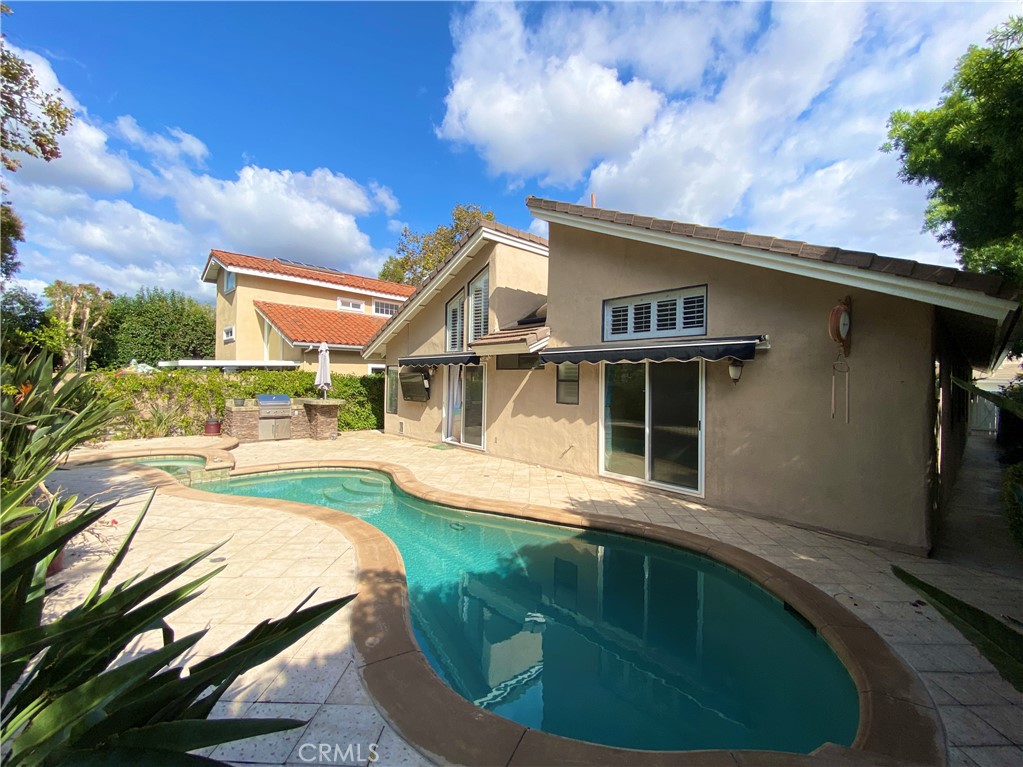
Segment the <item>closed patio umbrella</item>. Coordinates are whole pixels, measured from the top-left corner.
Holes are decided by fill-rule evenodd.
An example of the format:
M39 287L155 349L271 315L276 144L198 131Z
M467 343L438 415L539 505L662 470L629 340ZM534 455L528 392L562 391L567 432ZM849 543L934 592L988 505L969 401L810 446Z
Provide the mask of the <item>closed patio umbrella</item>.
M321 342L318 352L318 366L315 381L315 386L323 392L323 397L326 398L327 391L331 386L331 378L329 348L325 342Z

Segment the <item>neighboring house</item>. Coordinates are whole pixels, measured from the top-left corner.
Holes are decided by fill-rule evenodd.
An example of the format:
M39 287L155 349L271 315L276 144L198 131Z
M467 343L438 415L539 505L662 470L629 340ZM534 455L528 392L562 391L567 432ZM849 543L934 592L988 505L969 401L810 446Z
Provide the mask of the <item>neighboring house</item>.
M330 347L332 370L339 373L364 374L382 368L365 362L360 353L361 348L401 306L414 289L409 286L276 259L269 259L212 249L201 279L217 285L216 318L216 361L296 361L304 369L315 369L318 361L317 351L322 341Z
M366 346L365 357L388 363L386 432L484 449L489 453L584 474L610 477L687 495L696 501L922 553L929 549L935 511L954 479L967 433L967 395L950 381L996 365L1020 329L1018 295L998 278L869 254L532 198L526 202L534 216L549 222L549 257L535 237L493 224L480 225ZM423 370L429 372L429 399L424 403L421 383ZM846 348L835 342L847 328ZM529 296L512 305L505 296Z

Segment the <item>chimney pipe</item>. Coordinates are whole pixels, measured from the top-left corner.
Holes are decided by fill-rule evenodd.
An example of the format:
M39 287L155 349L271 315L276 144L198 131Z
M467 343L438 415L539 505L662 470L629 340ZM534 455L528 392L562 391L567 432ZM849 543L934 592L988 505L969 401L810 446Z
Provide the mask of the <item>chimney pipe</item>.
M596 200L595 193L591 193L591 201L590 199L591 204L591 208L596 208Z

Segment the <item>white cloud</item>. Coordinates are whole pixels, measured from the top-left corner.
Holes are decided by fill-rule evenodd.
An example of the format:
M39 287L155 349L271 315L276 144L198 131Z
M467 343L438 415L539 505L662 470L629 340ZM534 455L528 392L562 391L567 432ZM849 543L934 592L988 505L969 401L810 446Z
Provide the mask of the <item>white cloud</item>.
M390 219L387 223L387 228L389 232L400 235L403 230L410 226L407 222L396 219Z
M377 274L384 257L360 228L357 218L380 212L392 217L401 207L391 188L374 180L365 186L341 173L320 167L308 173L269 169L250 164L238 171L235 179L223 179L194 169L210 156L203 140L176 127L153 132L128 114L103 127L71 93L61 91L65 101L77 111L69 133L61 139L62 156L49 164L27 157L20 171L8 179L11 199L25 221L28 240L20 250L23 283L42 286L57 278L79 282L95 282L105 289L134 293L139 287L156 285L208 297L211 289L199 281L199 272L210 247L221 247L268 256L278 256L368 274ZM49 62L33 52L19 51L33 66L42 87L53 92L61 86ZM177 218L166 213L168 199L177 209Z
M400 205L396 197L390 188L381 185L375 182L371 182L370 189L374 200L384 211L388 216L392 216L400 210Z
M168 193L174 200L185 223L191 226L213 225L226 241L212 245L268 256L277 256L342 268L373 253L369 237L359 229L354 214L366 213L374 209L371 201L361 186L342 175L320 168L310 174L271 170L249 166L238 172L237 180L229 181L176 169L163 173Z
M210 153L205 144L198 138L178 128L168 128L170 138L145 131L139 125L133 116L121 115L115 122L115 127L119 135L130 144L171 162L177 162L185 156L200 164Z
M530 222L528 231L541 237L548 238L549 224L545 221L539 219L533 218Z
M543 175L545 184L574 184L597 156L628 149L661 108L662 97L643 80L620 81L615 71L577 54L563 56L544 50L529 34L517 9L503 4L480 4L455 24L454 39L463 41L453 60L454 80L446 99L447 111L437 136L474 145L494 172L522 176Z
M447 115L439 136L470 142L495 172L506 174L513 185L532 175L543 184L585 176L578 200L594 191L601 206L947 263L953 258L928 235L920 234L926 191L900 183L894 158L879 154L891 110L933 107L959 56L1005 17L1005 4L884 4L820 3L730 4L703 3L694 5L619 4L603 6L556 5L473 9L454 29L455 52ZM626 105L625 89L639 83L657 104L653 112L638 110L617 141L600 139L591 125L617 122L617 113L604 105L606 91ZM551 95L560 82L602 105L601 115L560 108ZM592 97L582 73L596 71L614 85Z
M34 52L10 46L11 51L20 56L30 65L42 91L59 95L67 106L75 111L75 118L66 134L58 139L62 157L50 162L20 154L21 167L17 174L23 181L66 187L70 186L94 192L111 194L130 190L133 186L130 163L124 155L112 152L107 147L108 136L104 130L91 122L87 111L72 94L63 89L49 62Z

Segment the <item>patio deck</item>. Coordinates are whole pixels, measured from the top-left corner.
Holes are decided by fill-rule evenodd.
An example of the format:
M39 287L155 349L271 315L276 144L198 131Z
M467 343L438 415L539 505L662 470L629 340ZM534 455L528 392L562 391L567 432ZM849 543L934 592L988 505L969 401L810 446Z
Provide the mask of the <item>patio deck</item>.
M947 734L950 765L1017 765L1023 762L1023 699L955 629L889 572L893 563L994 614L1023 616L1023 580L1001 565L999 573L975 566L917 557L708 507L679 496L503 459L464 449L439 451L431 444L369 432L343 434L330 443L305 440L241 445L232 451L237 467L315 460L375 460L406 466L419 480L439 490L589 514L623 517L672 527L735 545L783 567L833 596L879 632L922 677L938 709ZM225 558L228 568L214 580L204 596L179 612L173 623L180 632L213 626L195 652L200 656L238 637L259 620L286 612L315 587L322 599L353 592L357 575L353 548L341 533L326 525L277 511L218 502L215 497L201 503L158 493L122 572L167 565L206 546L231 538L215 556ZM413 765L427 763L386 724L362 687L350 648L347 608L296 646L239 680L220 710L223 715L311 717L306 729L218 747L212 755L241 764L309 764L314 753L307 744L362 744L351 760L319 763L367 764L369 743L379 744L377 765ZM50 482L83 495L123 499L109 520L77 550L78 558L62 576L70 584L56 610L87 586L147 493L146 483L124 466L82 466L58 471ZM139 447L173 450L215 447L217 439L199 437L107 444L98 454Z

